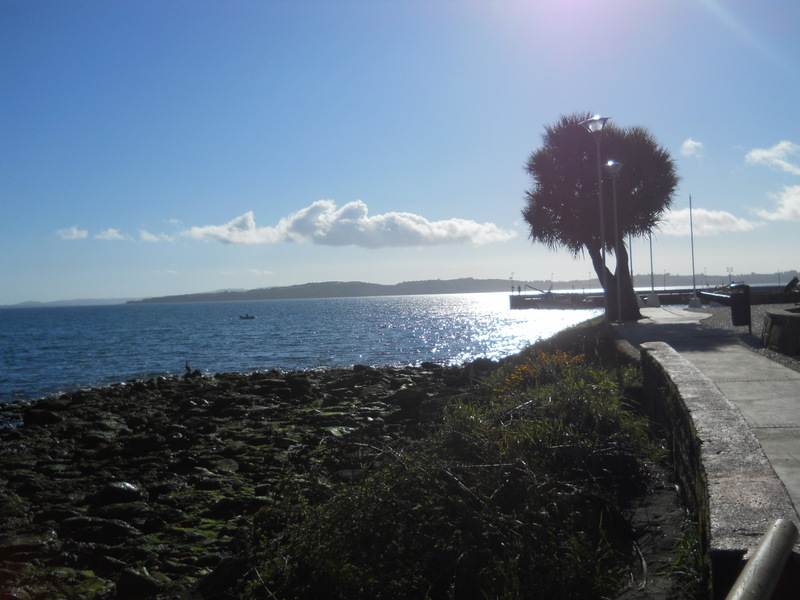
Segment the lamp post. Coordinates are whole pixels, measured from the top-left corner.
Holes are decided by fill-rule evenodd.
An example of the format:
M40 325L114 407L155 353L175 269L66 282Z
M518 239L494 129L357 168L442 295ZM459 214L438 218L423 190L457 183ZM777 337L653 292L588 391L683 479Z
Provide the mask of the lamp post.
M629 233L628 238L628 248L629 262L631 281L635 289L634 275L633 264L632 239L632 234Z
M604 310L604 319L608 322L607 297L606 256L605 233L602 178L600 134L609 118L607 117L594 116L579 123L582 126L594 137L596 143L598 192L598 196L600 216L600 231L602 263L602 279Z
M622 167L622 163L610 159L605 165L606 169L612 176L612 191L614 214L614 233L615 237L614 241L615 253L617 262L616 273L617 303L617 323L622 323L621 300L621 275L622 271L620 263L620 238L618 224L618 214L616 185L618 173Z
M702 304L697 294L696 286L695 263L693 228L692 207L692 199L690 194L689 196L689 204L690 226L691 250L692 273L693 295L689 303L689 307L694 308L701 308Z

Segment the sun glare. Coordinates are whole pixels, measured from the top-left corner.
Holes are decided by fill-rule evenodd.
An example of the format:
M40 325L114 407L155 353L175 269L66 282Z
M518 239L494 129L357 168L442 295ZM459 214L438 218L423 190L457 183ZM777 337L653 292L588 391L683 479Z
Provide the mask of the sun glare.
M761 37L751 28L747 26L743 19L739 18L717 0L700 0L701 5L742 42L757 52L771 63L780 68L797 76L797 71L792 64L777 52Z

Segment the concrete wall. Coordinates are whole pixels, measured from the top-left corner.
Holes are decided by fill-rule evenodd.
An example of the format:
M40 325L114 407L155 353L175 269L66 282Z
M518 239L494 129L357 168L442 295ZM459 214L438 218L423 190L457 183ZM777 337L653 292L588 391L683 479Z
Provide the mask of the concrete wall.
M776 309L766 311L762 336L762 342L765 347L791 356L797 356L800 352L800 312L796 309Z
M642 345L641 358L646 395L645 408L653 419L664 427L672 446L676 474L689 507L698 518L708 570L707 577L710 598L723 598L742 568L748 552L756 547L760 538L775 519L786 518L797 522L797 514L786 490L768 461L761 446L736 406L725 397L711 380L664 342L650 342ZM798 566L797 550L789 565Z

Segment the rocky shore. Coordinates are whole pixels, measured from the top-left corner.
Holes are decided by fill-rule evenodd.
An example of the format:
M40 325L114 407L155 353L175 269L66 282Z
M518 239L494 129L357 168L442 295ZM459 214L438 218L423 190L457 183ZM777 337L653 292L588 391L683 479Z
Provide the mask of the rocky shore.
M209 378L188 370L185 376L131 382L43 399L33 404L0 404L0 600L68 598L214 598L247 566L239 559L250 541L254 513L279 501L284 489L300 489L306 497L324 493L331 485L361 477L363 467L376 459L378 443L421 435L449 400L465 393L497 364L483 359L460 367L373 368L362 366L341 370L221 374Z

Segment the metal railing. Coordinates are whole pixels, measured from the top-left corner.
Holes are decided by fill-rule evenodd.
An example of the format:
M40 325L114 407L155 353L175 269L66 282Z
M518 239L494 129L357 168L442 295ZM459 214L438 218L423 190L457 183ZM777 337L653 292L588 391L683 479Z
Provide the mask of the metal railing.
M787 561L792 552L798 536L798 530L792 521L785 519L777 519L764 534L754 552L728 594L725 600L768 600L772 595L779 581Z

